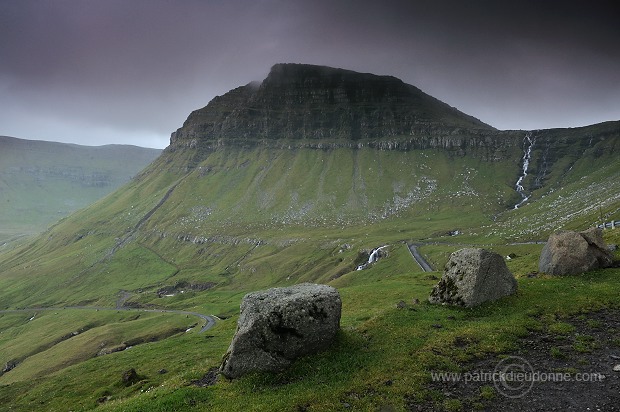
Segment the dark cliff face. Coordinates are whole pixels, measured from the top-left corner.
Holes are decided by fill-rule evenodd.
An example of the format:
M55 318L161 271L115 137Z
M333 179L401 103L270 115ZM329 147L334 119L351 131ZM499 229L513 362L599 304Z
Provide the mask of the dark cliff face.
M402 136L438 136L465 131L491 131L493 128L424 93L418 89L390 76L381 76L319 66L294 64L279 64L274 66L268 76L261 84L251 83L214 99L204 108L194 111L181 128L171 135L171 143L186 146L194 146L202 142L222 139L269 140L285 139L302 140L358 141L364 139L381 139Z
M619 122L610 122L581 128L528 131L499 131L391 76L381 76L319 66L295 64L279 64L274 66L263 83L250 83L213 99L206 107L192 112L182 127L171 135L171 144L165 153L190 149L185 161L193 165L199 163L211 151L224 146L254 147L259 145L274 148L311 148L315 149L348 148L359 149L365 147L383 150L439 149L447 151L452 156L468 156L492 162L510 159L514 162L515 173L522 173L523 155L530 150L529 174L537 176L535 182L524 182L533 187L542 187L557 159L568 156L574 159L589 151L616 151L620 127Z

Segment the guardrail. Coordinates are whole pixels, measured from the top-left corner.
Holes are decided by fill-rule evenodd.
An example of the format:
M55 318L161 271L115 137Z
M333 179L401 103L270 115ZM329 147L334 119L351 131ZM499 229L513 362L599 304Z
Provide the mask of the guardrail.
M612 222L608 222L601 224L597 224L599 225L595 226L601 229L615 229L616 227L620 227L620 221L610 221Z

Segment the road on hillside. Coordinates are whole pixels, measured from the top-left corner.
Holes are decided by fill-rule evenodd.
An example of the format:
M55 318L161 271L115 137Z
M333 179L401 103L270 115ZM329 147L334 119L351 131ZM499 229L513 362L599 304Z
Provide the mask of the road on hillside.
M434 270L431 266L424 258L419 252L417 248L418 244L407 244L409 250L414 260L421 267L423 271L428 272L430 272Z
M195 312L184 311L180 310L156 309L128 308L130 307L111 308L107 307L77 306L68 306L64 307L40 307L19 309L7 310L0 310L0 314L19 313L47 311L61 311L65 309L90 310L101 311L131 311L157 313L170 313L198 317L205 321L205 323L199 332L202 333L213 327L216 323L215 316L211 315L206 315Z
M459 243L437 242L430 242L426 243L417 243L407 244L409 250L415 262L426 272L435 271L432 267L424 258L419 252L417 248L420 246L429 245L427 244L437 245L441 245L469 247L480 247L485 246L492 247L498 245L479 245ZM546 244L546 241L529 241L527 242L516 242L505 244L510 246L519 245L542 244L542 245ZM620 225L620 222L617 223Z

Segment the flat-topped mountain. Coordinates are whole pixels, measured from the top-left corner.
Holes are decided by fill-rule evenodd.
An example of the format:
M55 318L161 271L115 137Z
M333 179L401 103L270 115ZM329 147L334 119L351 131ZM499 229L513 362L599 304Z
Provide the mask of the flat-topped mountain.
M417 88L391 76L383 76L321 66L301 64L278 64L273 66L268 76L260 83L253 82L215 98L204 108L192 112L182 127L171 136L172 145L200 144L205 141L224 139L341 139L352 140L384 138L399 136L427 136L459 130L495 130L488 125L424 93Z

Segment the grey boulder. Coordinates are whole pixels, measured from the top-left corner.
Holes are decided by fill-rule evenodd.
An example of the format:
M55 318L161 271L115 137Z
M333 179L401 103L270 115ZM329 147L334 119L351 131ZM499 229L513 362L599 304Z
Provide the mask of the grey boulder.
M488 301L492 301L516 293L517 289L517 281L507 267L503 258L497 253L478 248L465 248L452 253L447 264L443 275L439 282L433 289L429 298L430 303L454 305L468 307L476 306Z
M277 372L285 369L297 358L324 350L333 342L340 327L341 299L337 290L331 286L305 283L288 287L271 289L247 294L242 300L241 311L235 334L220 368L220 372L225 376L232 379L253 371L266 371Z
M539 264L539 271L551 275L574 275L593 270L612 266L614 258L604 242L601 229L593 228L582 232L566 231L561 231L551 234L541 253Z

